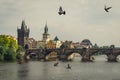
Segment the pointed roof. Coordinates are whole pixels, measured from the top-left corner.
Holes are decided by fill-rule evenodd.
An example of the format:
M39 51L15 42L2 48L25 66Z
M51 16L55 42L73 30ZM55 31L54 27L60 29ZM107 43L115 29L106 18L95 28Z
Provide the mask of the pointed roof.
M54 38L54 41L58 41L59 40L57 36Z
M44 33L48 33L48 30L47 23L45 24Z
M25 20L22 20L21 29L26 30L27 28L26 23L25 25Z

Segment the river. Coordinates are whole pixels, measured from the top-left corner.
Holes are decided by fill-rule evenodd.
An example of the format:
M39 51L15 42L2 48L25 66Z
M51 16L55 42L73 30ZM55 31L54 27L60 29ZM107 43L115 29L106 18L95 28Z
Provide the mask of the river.
M0 80L120 80L120 62L116 63L110 63L106 62L106 56L102 55L103 56L95 56L95 62L91 63L93 62L87 63L83 63L80 61L80 57L76 57L73 62L64 62L58 61L59 63L57 67L55 67L53 66L56 61L48 62L32 61L28 61L30 62L22 64L12 63L0 63ZM72 68L70 69L66 69L66 67L68 63L70 64Z

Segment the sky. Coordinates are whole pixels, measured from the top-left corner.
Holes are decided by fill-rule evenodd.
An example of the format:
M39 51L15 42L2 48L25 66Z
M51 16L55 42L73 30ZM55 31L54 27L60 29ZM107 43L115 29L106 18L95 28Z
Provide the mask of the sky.
M69 40L75 42L80 42L85 39L89 39L94 45L96 43L101 46L106 45L111 45L113 44L120 47L120 8L120 0L0 0L0 34L8 34L17 37L17 28L20 28L22 20L25 20L26 25L30 28L30 37L32 37L37 40L42 40L42 34L44 33L44 29L46 22L48 26L48 31L51 36L51 39L54 39L55 36L58 36L59 40L66 41L64 40ZM64 11L66 11L66 15L60 15L58 14L58 10L61 5ZM104 11L104 7L105 5L109 7L110 6L112 6L108 13Z

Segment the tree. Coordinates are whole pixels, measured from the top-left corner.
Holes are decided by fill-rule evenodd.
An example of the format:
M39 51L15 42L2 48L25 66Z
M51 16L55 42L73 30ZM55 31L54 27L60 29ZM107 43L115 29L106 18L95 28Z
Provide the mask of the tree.
M6 48L2 46L0 46L0 61L3 61L4 59L4 55L6 52Z
M14 38L14 37L6 35L0 35L0 46L1 44L0 51L0 60L13 61L16 59L16 50L18 49L18 45L15 39Z
M17 50L18 46L18 45L15 39L11 36L4 35L0 35L0 45L6 48L10 48L14 50L15 52Z
M21 62L23 58L22 57L22 52L24 51L23 47L19 45L17 51L16 59L20 62L20 60Z
M10 49L7 49L5 54L4 55L4 60L7 61L15 61L16 59L16 52L12 49L8 48Z
M16 52L23 52L24 50L22 46L18 45L18 48Z
M110 45L110 48L113 48L111 49L115 48L115 45Z
M64 48L68 48L68 45L65 43L64 43L59 47L63 49Z
M0 45L4 47L8 48L10 40L9 39L6 35L0 35Z
M95 43L93 47L94 48L98 48L98 45Z
M11 37L9 39L9 46L8 47L12 49L13 49L14 52L15 50L15 53L18 48L18 45L15 39Z

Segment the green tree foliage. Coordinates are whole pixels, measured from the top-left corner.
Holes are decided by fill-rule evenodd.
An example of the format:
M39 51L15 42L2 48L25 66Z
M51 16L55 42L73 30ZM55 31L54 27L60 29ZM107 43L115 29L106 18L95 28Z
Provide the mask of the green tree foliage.
M17 48L18 50L18 45L16 41L17 40L13 40L15 39L11 37L10 39L9 37L9 46L8 47L12 49L12 50L16 52Z
M18 45L17 53L18 52L23 52L24 50L22 46Z
M68 45L65 43L64 43L59 47L63 49L65 48L68 48Z
M10 61L14 61L16 58L16 50L18 49L18 45L16 41L13 37L5 35L0 35L0 47L1 45L0 50L0 60L3 61L1 60Z
M93 46L93 48L99 48L97 44L95 43Z
M8 48L10 40L9 39L6 35L0 35L0 46L2 46Z
M19 45L17 50L17 54L16 57L18 61L22 61L23 57L22 56L22 52L25 50L22 48L23 47Z
M115 45L110 45L110 48L113 48L111 49L115 48Z
M4 60L7 61L15 61L16 59L16 52L12 49L10 48L6 50L6 54L4 54Z
M2 46L0 46L0 61L3 61L4 59L4 54L6 54L6 48Z
M18 46L16 40L12 37L5 35L0 35L0 46L2 46L6 48L10 48L14 50L15 52L17 50Z

